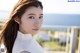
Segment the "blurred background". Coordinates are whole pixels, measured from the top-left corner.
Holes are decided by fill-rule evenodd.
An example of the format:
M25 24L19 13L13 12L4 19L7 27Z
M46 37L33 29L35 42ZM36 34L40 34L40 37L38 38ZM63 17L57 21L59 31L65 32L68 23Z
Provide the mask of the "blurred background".
M43 7L44 18L43 16L44 22L42 26L41 31L33 37L43 48L45 52L46 53L80 53L80 0L39 0L43 3L44 9ZM0 0L0 30L3 28L1 28L2 26L8 18L9 15L14 5L15 4L16 4L18 0L5 0L7 1L3 0Z

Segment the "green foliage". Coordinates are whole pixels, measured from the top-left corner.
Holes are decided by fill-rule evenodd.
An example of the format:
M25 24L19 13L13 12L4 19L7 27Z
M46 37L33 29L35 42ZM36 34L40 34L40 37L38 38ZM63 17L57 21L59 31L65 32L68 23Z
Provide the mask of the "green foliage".
M42 43L43 43L41 39L36 39L37 42L42 46L43 46Z
M66 47L67 46L62 46L60 45L56 42L44 42L43 45L43 47L48 47L53 51L65 51Z

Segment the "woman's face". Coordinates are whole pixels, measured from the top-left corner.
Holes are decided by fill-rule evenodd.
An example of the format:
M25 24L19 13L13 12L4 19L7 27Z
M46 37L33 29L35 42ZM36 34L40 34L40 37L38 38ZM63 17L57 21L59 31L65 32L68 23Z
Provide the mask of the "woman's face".
M29 7L23 15L22 15L20 24L19 25L19 31L20 31L25 34L35 34L39 31L41 26L43 22L43 10L39 7L30 7L30 9Z

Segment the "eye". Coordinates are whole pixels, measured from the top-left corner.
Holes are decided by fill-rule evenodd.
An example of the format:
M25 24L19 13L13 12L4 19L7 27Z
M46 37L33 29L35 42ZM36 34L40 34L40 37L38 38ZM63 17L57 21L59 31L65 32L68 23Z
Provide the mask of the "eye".
M35 17L34 16L30 16L29 19L34 19Z
M43 17L44 16L40 16L39 19L42 19Z

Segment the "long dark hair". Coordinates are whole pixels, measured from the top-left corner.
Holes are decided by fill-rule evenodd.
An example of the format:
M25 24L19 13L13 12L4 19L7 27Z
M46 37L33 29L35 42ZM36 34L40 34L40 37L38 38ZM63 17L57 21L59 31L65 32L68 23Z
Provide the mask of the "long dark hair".
M5 47L6 47L7 51L6 53L12 53L12 51L14 44L15 40L17 37L17 32L19 29L19 25L16 21L15 23L15 20L13 19L18 18L20 19L23 14L25 13L26 9L32 6L37 7L41 6L40 7L42 10L43 8L42 3L40 1L36 0L19 0L18 2L14 7L10 15L8 20L5 25L4 25L0 35L0 44L1 42L4 43Z

